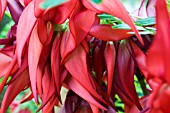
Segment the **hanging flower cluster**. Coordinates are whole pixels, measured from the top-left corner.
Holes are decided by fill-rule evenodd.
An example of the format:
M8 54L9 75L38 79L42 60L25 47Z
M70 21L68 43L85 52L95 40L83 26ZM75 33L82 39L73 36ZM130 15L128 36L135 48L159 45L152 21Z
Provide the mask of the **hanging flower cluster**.
M120 0L58 0L59 4L50 6L45 8L41 7L45 0L0 0L0 19L1 21L6 9L10 12L12 19L15 23L9 31L5 39L0 39L0 44L4 46L0 50L0 76L3 80L0 84L0 94L6 85L7 87L0 110L0 113L5 113L8 108L18 94L24 90L30 89L31 93L23 99L20 103L26 102L34 98L37 105L41 103L38 111L42 110L43 113L55 113L54 106L61 106L60 113L96 113L103 112L114 113L118 110L115 105L115 95L118 95L125 105L125 112L130 113L144 112L159 113L169 113L170 81L169 77L170 73L169 65L170 61L169 57L170 55L170 25L169 16L165 0L149 0L145 8L146 0L141 0L140 8L132 12L134 15L147 18L156 15L156 35L140 35L144 29L149 28L147 24L142 27L138 28L132 18L131 18ZM115 29L117 22L113 22L108 19L107 23L102 22L103 16L110 16L110 18L120 19L128 26L128 30L120 27ZM144 94L143 98L139 98L134 83L134 78L135 74L141 84ZM62 101L60 92L62 87L68 89L65 102ZM147 83L151 89L145 88ZM135 18L136 24L139 19Z

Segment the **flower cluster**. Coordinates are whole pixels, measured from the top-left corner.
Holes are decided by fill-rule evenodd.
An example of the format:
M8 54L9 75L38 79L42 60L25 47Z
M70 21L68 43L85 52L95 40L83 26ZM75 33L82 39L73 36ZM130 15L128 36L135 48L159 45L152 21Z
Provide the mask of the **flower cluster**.
M42 6L44 0L0 0L0 20L2 20L5 10L10 12L14 24L9 31L5 39L0 39L0 45L4 45L0 50L0 76L3 80L0 84L0 94L7 84L7 87L0 110L1 113L5 113L8 108L18 94L24 90L30 89L31 93L23 98L20 103L26 102L34 98L37 104L42 103L38 110L44 113L55 113L54 106L62 106L59 113L79 113L83 112L92 113L97 113L102 112L115 113L117 109L114 103L116 94L122 100L125 106L125 112L130 113L144 112L159 113L170 113L169 107L170 87L170 81L169 77L170 73L169 65L170 61L169 57L170 55L170 22L166 2L165 0L149 0L148 2L141 0L140 8L132 12L133 15L147 18L156 15L156 33L155 36L146 34L142 35L140 33L143 29L147 29L150 25L145 25L140 29L136 26L134 21L138 20L138 18L132 19L120 0L97 0L98 2L94 0L61 0L61 3L44 8ZM101 14L109 15L121 20L128 25L129 29L114 28L117 22L112 22L102 23ZM134 83L134 76L137 76L142 88L144 94L143 98L139 98ZM63 86L68 90L64 103L60 93ZM146 84L150 86L151 90L146 88ZM154 24L150 26L155 26Z

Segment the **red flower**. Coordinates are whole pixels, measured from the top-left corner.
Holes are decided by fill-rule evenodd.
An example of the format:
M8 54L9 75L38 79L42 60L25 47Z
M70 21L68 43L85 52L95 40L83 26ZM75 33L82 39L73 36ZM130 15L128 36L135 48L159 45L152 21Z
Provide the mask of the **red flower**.
M153 95L149 98L151 98L150 102L151 106L151 113L154 113L155 111L161 113L166 113L170 112L168 106L169 106L168 101L169 103L169 95L170 97L169 91L169 87L170 81L169 77L170 73L169 66L170 68L170 58L169 60L170 53L170 49L169 51L170 45L170 41L169 36L170 38L170 31L169 33L170 27L169 15L165 1L166 0L157 0L156 5L156 25L157 31L153 41L153 43L148 51L147 58L148 76L149 81L153 89Z
M0 3L0 20L1 20L5 11L7 3L7 0L1 0Z
M8 38L0 41L4 46L0 51L0 56L3 60L0 59L0 69L4 69L0 73L0 77L5 77L0 85L0 93L6 84L8 85L4 97L1 108L1 112L5 112L8 107L19 93L26 88L30 88L32 92L30 96L22 101L24 102L29 100L34 97L37 104L39 104L38 97L41 99L42 103L38 111L42 109L43 112L52 112L55 105L60 105L62 101L60 93L61 87L65 86L68 90L72 90L81 103L72 101L70 106L75 109L66 109L69 102L69 94L61 111L62 113L65 110L72 110L68 112L98 112L102 111L115 112L116 108L114 104L115 94L118 94L124 103L130 108L135 104L140 110L142 110L134 84L134 80L135 66L138 66L142 73L147 76L145 55L143 53L134 43L130 38L132 35L128 34L129 31L134 31L139 41L143 44L143 41L136 28L132 20L119 0L103 0L100 4L95 4L90 0L71 0L53 8L43 9L39 7L42 0L19 0L19 2L12 1L18 5L15 8L10 1L8 6L13 19L15 23L16 36L12 29L9 33L13 38L14 40ZM121 19L130 26L133 30L112 29L110 25L100 25L100 20L96 15L101 13L108 13ZM0 4L3 8L0 9L0 14L2 17L6 4L1 0ZM68 28L63 29L64 24L68 24ZM118 40L126 39L123 43ZM9 76L11 78L8 83ZM83 101L86 105L82 105ZM76 102L76 106L72 105ZM22 3L22 7L18 7L21 5Z

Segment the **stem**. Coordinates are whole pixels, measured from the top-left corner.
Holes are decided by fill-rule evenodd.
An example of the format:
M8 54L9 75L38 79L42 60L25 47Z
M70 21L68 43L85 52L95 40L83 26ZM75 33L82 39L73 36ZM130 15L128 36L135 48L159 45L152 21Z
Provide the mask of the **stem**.
M145 79L143 75L142 76L139 70L140 69L137 69L136 72L136 76L139 82L142 89L142 91L144 95L148 95L149 93L147 90L145 80L144 82Z

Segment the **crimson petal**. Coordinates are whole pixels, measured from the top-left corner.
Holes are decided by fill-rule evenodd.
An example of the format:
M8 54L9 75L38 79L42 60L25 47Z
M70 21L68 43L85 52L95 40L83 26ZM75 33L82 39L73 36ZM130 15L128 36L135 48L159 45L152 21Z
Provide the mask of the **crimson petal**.
M37 76L36 80L38 93L40 96L41 98L42 96L42 79L44 72L45 67L47 63L48 58L50 53L51 45L45 45L47 46L43 46L40 57L37 69Z
M107 78L108 85L107 88L108 86L107 93L109 99L110 97L112 86L114 72L115 60L116 56L116 52L113 42L108 42L106 45L104 54L105 58L106 65L107 69L107 73L108 77Z
M30 38L28 49L28 61L29 71L31 84L33 92L33 94L37 103L38 103L37 96L36 82L36 78L37 68L40 56L42 49L43 46L42 45L39 39L37 29L37 25L36 25L33 30Z
M81 97L90 103L104 110L108 110L104 107L92 97L88 91L81 85L80 85L78 81L77 81L72 77L68 78L67 77L66 82L67 84L71 90L72 90Z
M138 100L138 96L136 90L135 91L134 80L134 73L135 69L134 62L133 58L131 56L126 44L128 44L121 43L118 50L118 54L117 58L118 62L118 71L120 76L121 82L122 80L123 85L129 96L135 104L141 111L142 109L142 108Z
M168 10L165 1L166 0L157 0L156 5L156 25L157 31L153 41L153 43L148 51L147 58L147 63L149 74L149 76L153 76L160 77L164 79L166 79L167 82L170 83L169 74L170 76L170 68L169 70L170 64L170 58L169 60L170 52L169 50L170 46L170 41L169 36L170 38L170 31L169 33L170 27L169 15Z
M76 43L76 45L79 45L83 40L89 31L93 24L95 20L96 14L95 12L88 10L83 10L73 16L71 17L69 22L70 22L69 26L72 33L75 39Z
M86 52L80 45L71 55L65 63L65 66L66 68L74 78L75 79L87 90L88 90L90 94L91 94L99 100L104 103L106 103L98 94L95 90L89 77L87 66L86 59ZM82 75L81 76L81 77L78 76Z
M0 65L1 63L0 68L1 72L0 73L0 78L5 75L8 70L8 66L9 66L12 60L12 58L11 57L4 54L0 52Z
M32 0L18 0L23 6L27 6Z
M62 53L62 57L61 64L63 64L67 59L71 53L76 47L76 43L74 38L72 34L70 33L68 37L69 38L66 37L64 37L68 39L66 40L68 41L64 43L66 43L63 54Z
M39 19L38 22L37 29L38 35L40 40L43 45L47 45L51 42L54 28L54 25L50 22Z
M55 98L53 96L57 97L53 94L55 94L55 91L54 82L51 75L50 65L47 63L46 65L44 74L42 80L43 95L42 99L43 101L42 100L42 105L40 107L37 111L39 111L43 108L50 102L51 102L51 98Z
M7 2L7 0L0 0L0 22L4 14L6 8Z
M17 69L19 67L15 64L17 63L16 55L15 55L12 61L9 66L7 71L4 76L4 78L0 85L0 93L1 93L8 79L8 78L12 71Z
M143 52L134 42L130 41L131 45L135 55L135 60L139 68L146 78L149 78L147 77L148 75L147 67L146 60L146 56Z
M35 17L39 18L42 17L42 16L45 12L45 10L41 8L40 9L40 4L45 0L34 0L34 11Z
M32 1L24 10L21 15L18 22L17 31L16 38L17 44L16 49L17 57L19 65L20 67L21 63L22 52L24 48L24 46L25 44L28 39L29 38L33 28L35 24L37 19L35 18L34 13L33 7L34 5Z
M99 85L101 85L101 81L102 83L101 79L103 75L104 63L104 56L103 52L104 54L103 50L103 46L102 48L103 44L105 46L104 42L100 41L96 47L94 49L93 56L94 70L96 73L96 78Z
M57 95L60 99L60 92L61 86L60 81L59 77L60 79L60 71L59 73L60 67L60 58L61 60L60 55L60 51L59 50L60 46L61 38L57 36L58 37L55 37L52 47L51 56L51 67L53 79L54 79L57 92Z
M61 5L56 8L57 9L56 16L54 20L55 23L60 24L64 23L65 21L70 15L75 7L75 5L78 4L76 3L80 1L78 0L71 0Z
M20 75L21 76L19 76L8 86L6 91L5 94L4 98L2 102L1 111L2 113L6 113L5 112L10 104L21 91L30 83L29 78L28 71L28 67L27 69L23 71Z
M132 30L117 29L113 29L111 25L95 25L93 26L92 27L89 32L89 34L99 39L106 41L112 41L121 40L127 38L128 38L133 35L127 34L127 33Z

